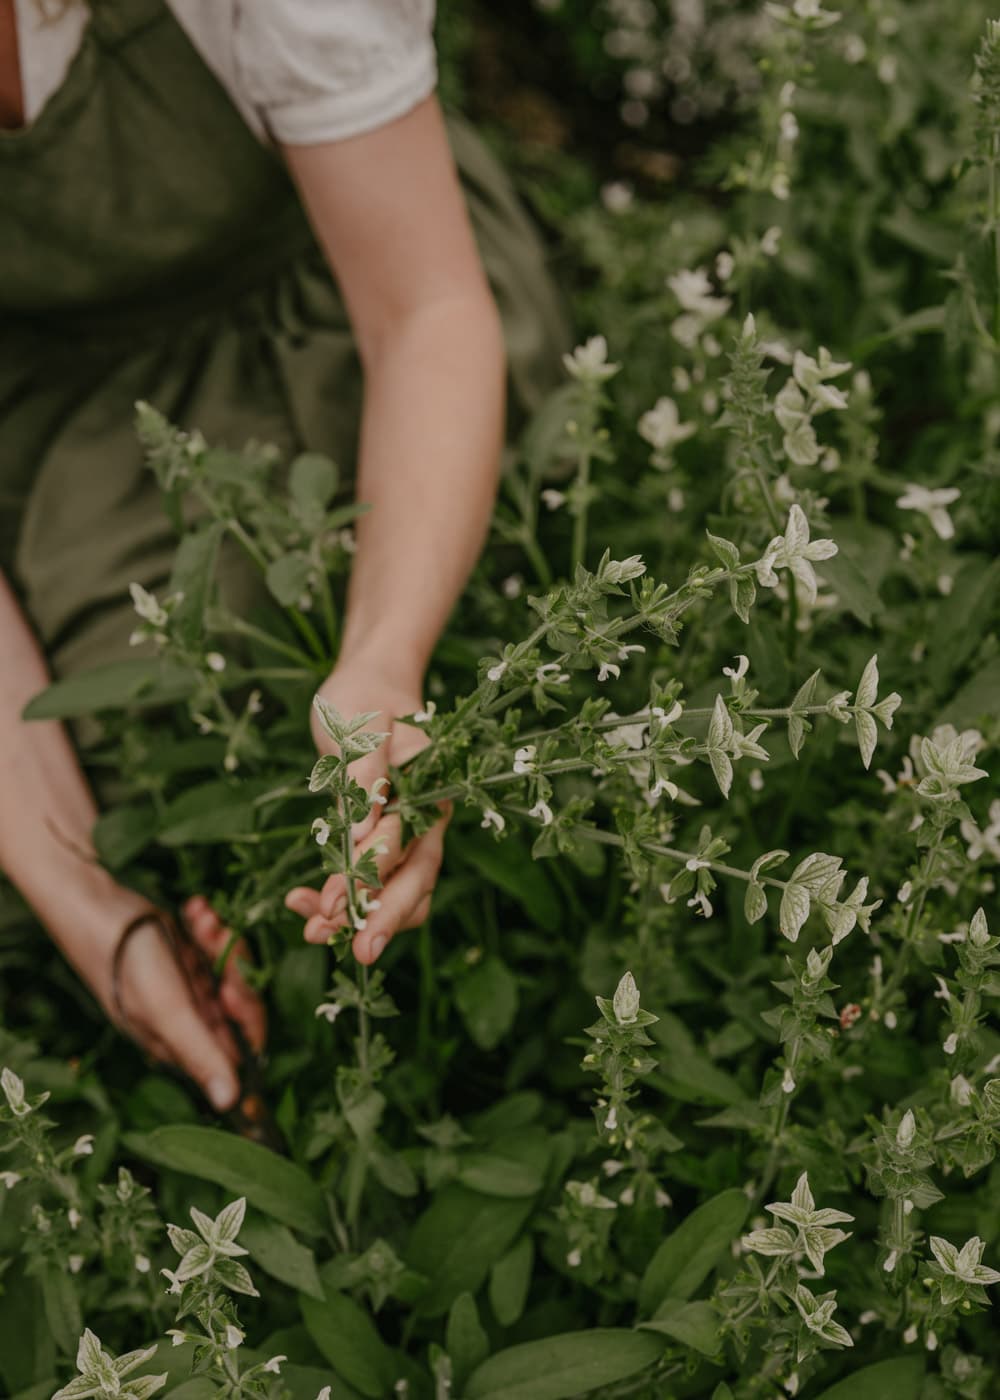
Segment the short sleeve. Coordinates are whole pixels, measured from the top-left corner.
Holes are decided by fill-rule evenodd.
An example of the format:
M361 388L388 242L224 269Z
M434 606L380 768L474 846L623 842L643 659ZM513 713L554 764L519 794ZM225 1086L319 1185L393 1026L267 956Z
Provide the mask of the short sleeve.
M361 134L405 114L432 92L438 79L433 33L436 0L235 0L233 7L234 78L242 107L252 107L265 131L274 141L290 144L314 144Z

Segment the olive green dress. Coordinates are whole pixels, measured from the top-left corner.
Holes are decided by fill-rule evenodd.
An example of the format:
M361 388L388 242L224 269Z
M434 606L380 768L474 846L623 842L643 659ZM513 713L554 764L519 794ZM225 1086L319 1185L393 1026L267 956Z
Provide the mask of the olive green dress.
M93 0L91 21L67 77L30 127L0 134L0 566L14 584L56 675L63 676L127 654L132 621L128 582L158 588L168 577L175 543L133 431L133 405L144 398L181 426L200 429L209 442L237 446L252 438L274 442L288 455L307 448L331 454L351 481L362 397L359 364L343 303L278 154L258 142L162 0ZM563 304L548 272L543 247L501 170L468 123L448 113L449 134L482 257L503 318L508 350L512 430L556 382L569 335Z

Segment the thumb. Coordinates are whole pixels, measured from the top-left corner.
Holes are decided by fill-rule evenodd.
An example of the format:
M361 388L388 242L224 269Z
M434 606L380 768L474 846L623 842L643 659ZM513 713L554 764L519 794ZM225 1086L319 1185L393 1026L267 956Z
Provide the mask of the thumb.
M239 1080L230 1060L221 1045L185 995L182 1001L170 1008L158 1029L173 1061L194 1080L210 1104L221 1112L232 1107L239 1097Z

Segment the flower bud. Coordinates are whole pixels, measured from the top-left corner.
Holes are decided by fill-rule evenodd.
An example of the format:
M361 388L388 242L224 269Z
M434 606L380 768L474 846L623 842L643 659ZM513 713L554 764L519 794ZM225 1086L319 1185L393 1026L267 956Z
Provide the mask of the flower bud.
M612 1004L615 1016L619 1025L625 1025L634 1024L637 1019L640 1003L640 995L631 972L627 971L621 979L615 992Z
M984 947L988 942L990 937L984 910L981 906L973 916L969 928L969 938L972 944L978 947Z
M915 1135L915 1118L912 1110L907 1110L900 1121L896 1134L896 1143L897 1147L904 1150L909 1148Z

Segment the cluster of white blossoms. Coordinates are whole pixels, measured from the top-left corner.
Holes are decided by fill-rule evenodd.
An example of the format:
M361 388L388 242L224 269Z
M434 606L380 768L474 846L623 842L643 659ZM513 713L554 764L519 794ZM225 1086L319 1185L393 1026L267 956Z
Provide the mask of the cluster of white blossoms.
M813 425L813 418L826 411L846 409L848 402L847 394L826 381L842 376L852 367L849 362L835 362L825 347L821 347L815 359L801 351L794 352L792 374L775 399L774 414L784 433L782 446L786 456L797 466L811 466L820 461L821 451Z
M667 278L667 284L679 303L683 313L672 322L671 333L686 348L692 349L706 329L726 314L731 305L731 298L718 296L705 268L701 267L693 270L683 269Z

